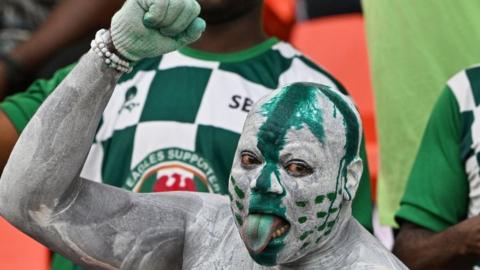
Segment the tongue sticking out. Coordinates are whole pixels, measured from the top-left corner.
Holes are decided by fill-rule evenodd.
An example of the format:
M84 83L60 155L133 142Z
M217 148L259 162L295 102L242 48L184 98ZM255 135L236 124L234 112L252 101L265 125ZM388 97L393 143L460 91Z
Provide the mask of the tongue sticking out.
M282 220L274 215L262 214L251 214L247 216L247 217L241 229L241 233L245 243L247 247L252 253L257 254L261 253L266 247L270 241L272 237L274 230L278 228L282 222Z

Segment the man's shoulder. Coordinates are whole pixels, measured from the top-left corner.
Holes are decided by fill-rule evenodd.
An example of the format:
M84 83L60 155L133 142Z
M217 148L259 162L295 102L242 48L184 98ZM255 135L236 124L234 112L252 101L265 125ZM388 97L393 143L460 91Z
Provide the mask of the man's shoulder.
M463 72L461 71L468 72L480 72L480 63L475 63L477 64L474 64L464 69L456 74L457 76L457 74Z
M478 64L462 70L458 72L454 75L448 80L447 85L448 89L453 93L457 102L459 106L460 111L471 111L476 105L480 103L480 64Z
M138 73L152 71L161 72L165 71L172 72L185 72L191 75L197 73L201 70L218 70L229 73L233 73L248 81L262 85L268 88L274 89L280 86L296 82L313 82L323 84L345 93L346 91L339 81L324 68L314 62L291 44L287 42L270 39L265 43L238 53L228 54L215 54L203 53L187 48L158 57L145 59L136 63L132 72L128 74L123 75L119 82L121 83L136 77ZM267 69L269 72L258 72Z
M290 59L296 59L315 71L323 73L328 73L325 69L316 63L307 56L293 45L287 42L283 41L279 41L278 43L273 46L272 46L271 50L274 51L278 52L283 58Z
M319 83L328 86L345 94L348 94L344 86L328 71L323 67L315 62L305 55L299 50L289 43L281 41L272 47L272 51L278 51L281 56L291 61L291 64L289 68L282 76L282 84L286 84L301 81Z
M275 51L278 51L283 57L287 58L291 58L301 56L304 54L297 49L291 44L287 42L283 41L280 41L273 45L271 49Z

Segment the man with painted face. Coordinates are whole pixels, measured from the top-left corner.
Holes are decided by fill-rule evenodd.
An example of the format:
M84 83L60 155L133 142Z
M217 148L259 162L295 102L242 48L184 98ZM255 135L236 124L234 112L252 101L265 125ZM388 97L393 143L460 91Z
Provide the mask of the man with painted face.
M203 191L226 194L229 173L235 149L244 120L253 103L261 97L282 85L299 81L318 82L345 93L345 89L327 72L317 66L287 43L266 36L262 29L261 16L262 0L199 0L202 10L201 16L207 20L208 28L198 41L171 53L140 60L134 67L132 72L121 77L106 109L81 176L86 178L139 192L150 192L178 190ZM0 106L0 172L20 133L43 101L71 70L73 65L59 71L50 81L38 81L26 92L6 99ZM353 204L353 214L362 225L371 230L371 201L368 169L365 165L357 198ZM122 17L136 30L141 30L141 21L127 21L139 14L130 14ZM155 41L147 34L139 41L148 49ZM366 161L365 149L362 145L362 157Z
M264 265L271 265L289 263L299 268L332 269L339 269L347 266L357 270L365 262L369 267L382 266L395 269L402 265L388 256L384 257L385 251L362 254L366 248L379 249L378 245L351 217L351 201L355 194L362 171L362 161L358 156L361 139L361 126L358 114L353 106L346 98L326 87L313 84L298 83L283 88L263 98L254 109L247 119L240 139L232 168L229 188L231 200L231 207L242 238L254 260ZM344 253L353 255L342 258L338 255ZM333 255L326 253L331 247ZM310 254L310 258L305 258L305 254Z
M254 101L281 85L297 81L310 81L319 82L340 91L344 91L341 85L327 73L316 66L289 45L274 39L268 39L261 30L261 1L230 1L199 1L203 8L203 16L209 25L202 38L188 47L167 54L138 61L132 72L121 77L104 113L81 176L85 178L135 191L163 191L176 189L210 191L226 194L231 161L243 122ZM38 105L26 108L22 105L24 100L37 102L61 82L72 66L48 82L41 82L34 85L31 92L32 98L28 98L28 93L12 98L0 106L14 124L18 131L22 130ZM369 227L371 210L367 173L363 175L362 186L354 214L365 226ZM146 44L156 44L155 40L147 35L135 45L142 47ZM136 16L130 15L121 17L137 30L142 28L128 20ZM65 264L56 264L57 269L66 269ZM155 51L151 48L142 51ZM245 37L245 28L249 34ZM7 137L1 136L0 141ZM2 146L1 151L7 148Z
M24 130L0 179L0 214L14 225L42 243L82 265L97 269L262 269L277 265L277 269L407 269L351 216L351 201L355 195L362 172L362 161L359 157L362 130L358 112L348 98L326 86L307 83L296 83L271 92L254 106L248 116L236 151L229 184L230 203L227 197L215 194L178 192L162 193L135 193L87 180L79 176L103 112L122 72L128 70L132 61L171 51L198 38L206 25L202 20L184 10L179 13L184 20L166 32L163 20L154 20L146 13L143 19L157 41L149 50L142 50L143 46L124 38L122 27L114 22L110 31L99 31L90 50L41 107ZM148 4L147 10L155 11L155 4ZM168 6L164 14L167 19L171 10Z

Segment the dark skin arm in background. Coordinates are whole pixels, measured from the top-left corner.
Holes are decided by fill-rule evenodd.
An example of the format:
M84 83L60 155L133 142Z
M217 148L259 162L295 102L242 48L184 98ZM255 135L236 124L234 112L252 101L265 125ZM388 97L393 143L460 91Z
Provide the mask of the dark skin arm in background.
M102 27L108 28L112 16L121 6L125 0L65 0L60 2L56 8L51 13L48 18L31 37L28 41L18 46L11 52L10 57L22 65L26 71L33 71L38 65L46 60L57 50L75 41L84 37L89 33ZM5 69L4 64L0 61L0 99L5 89Z
M412 270L429 269L427 270L442 269L451 269L459 270L466 269L471 270L474 264L480 261L480 215L466 220L451 227L442 232L436 233L427 229L405 221L401 223L400 231L395 240L395 244L392 252Z
M16 130L11 122L4 112L0 110L0 167L0 173L2 172L4 167L13 148L18 138L18 134Z

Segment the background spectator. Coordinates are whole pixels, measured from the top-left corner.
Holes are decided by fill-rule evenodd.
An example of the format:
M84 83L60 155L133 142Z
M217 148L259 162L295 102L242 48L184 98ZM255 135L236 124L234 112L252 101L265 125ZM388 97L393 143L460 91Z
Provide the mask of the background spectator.
M95 31L103 27L108 27L111 15L122 5L123 0L65 0L61 1L47 0L3 0L0 4L0 19L3 24L0 34L2 49L0 53L0 100L7 95L23 90L36 78L49 78L54 71L76 60L87 49ZM37 26L43 21L38 30ZM48 13L48 18L44 20Z
M480 6L480 1L437 0L392 0L386 1L364 0L363 5L367 30L370 61L374 88L380 150L380 168L378 180L378 193L377 202L382 223L395 227L394 214L398 208L400 200L429 114L445 82L457 71L480 61L480 51L477 46L480 42L480 17L478 13Z

